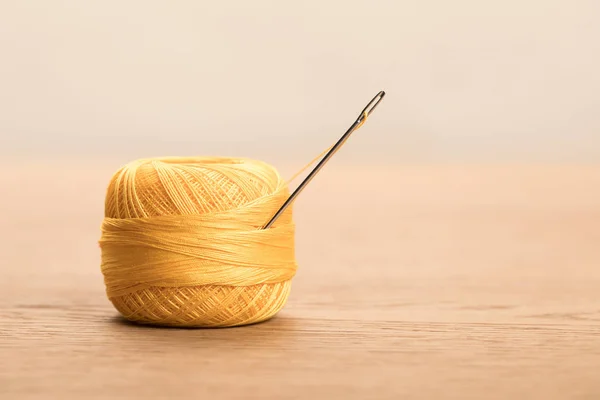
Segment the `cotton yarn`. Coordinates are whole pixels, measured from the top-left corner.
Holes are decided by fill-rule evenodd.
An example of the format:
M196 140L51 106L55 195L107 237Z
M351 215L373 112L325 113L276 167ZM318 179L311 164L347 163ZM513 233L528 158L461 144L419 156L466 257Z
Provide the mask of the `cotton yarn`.
M143 159L129 163L115 173L108 187L105 204L105 217L102 223L100 244L101 252L101 267L108 297L114 306L126 319L147 324L198 327L218 327L250 324L270 319L285 305L297 267L294 244L295 227L292 218L292 206L268 229L261 229L289 196L288 186L273 166L263 162L244 158L196 157Z

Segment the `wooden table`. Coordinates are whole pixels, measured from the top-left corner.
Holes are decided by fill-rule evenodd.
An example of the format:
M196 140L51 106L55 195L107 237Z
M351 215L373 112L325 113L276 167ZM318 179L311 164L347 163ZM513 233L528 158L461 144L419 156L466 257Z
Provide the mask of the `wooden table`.
M303 194L294 208L298 227L297 256L300 266L287 307L273 320L253 326L218 330L190 330L149 328L129 324L120 319L104 295L97 243L106 183L118 164L83 164L77 166L41 163L2 168L0 207L0 398L5 399L254 398L433 399L600 399L600 166L342 166L332 163Z

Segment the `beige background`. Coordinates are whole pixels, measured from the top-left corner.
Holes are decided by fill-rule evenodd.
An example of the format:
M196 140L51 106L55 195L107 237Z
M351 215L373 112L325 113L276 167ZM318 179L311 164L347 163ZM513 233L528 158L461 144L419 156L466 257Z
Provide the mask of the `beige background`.
M160 399L197 397L215 399L491 399L600 400L600 108L600 3L596 1L239 1L0 1L0 399ZM338 138L372 96L383 88L389 93L382 105L294 204L298 269L286 307L270 322L236 329L214 330L155 329L124 323L106 297L98 244L106 184L119 165L134 158L169 155L234 155L271 160L287 176Z
M356 137L338 158L339 164L364 159L380 163L447 161L594 161L600 158L600 3L594 0L420 1L373 0L243 1L28 1L0 1L0 151L3 156L115 156L124 161L143 156L190 154L242 155L277 162L285 156L306 160L336 139L370 98L382 88L390 94L370 124L370 133Z

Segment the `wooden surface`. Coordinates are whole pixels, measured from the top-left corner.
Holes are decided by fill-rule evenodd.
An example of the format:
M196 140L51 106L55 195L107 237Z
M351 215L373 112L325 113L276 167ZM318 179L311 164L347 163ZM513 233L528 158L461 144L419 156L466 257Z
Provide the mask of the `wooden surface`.
M298 271L288 304L274 320L254 326L214 330L156 329L123 323L105 297L97 244L105 185L118 164L79 167L36 165L1 172L0 313L0 399L158 398L311 399L600 399L600 166L452 166L344 167L332 164L306 190L296 205Z

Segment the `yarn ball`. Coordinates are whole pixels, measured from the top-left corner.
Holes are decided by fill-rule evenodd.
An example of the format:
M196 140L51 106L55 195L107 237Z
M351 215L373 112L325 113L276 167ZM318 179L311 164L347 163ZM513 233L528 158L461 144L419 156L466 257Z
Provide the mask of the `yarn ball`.
M122 167L112 178L107 190L100 243L101 253L101 267L108 297L116 309L128 320L148 324L196 327L218 327L250 324L270 319L285 305L297 267L294 251L294 225L290 206L269 229L262 229L289 196L288 187L275 168L261 161L239 158L198 157L194 158L165 158L137 160Z

